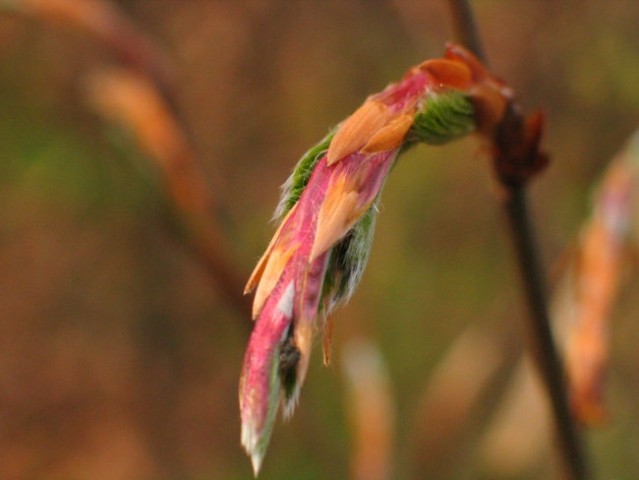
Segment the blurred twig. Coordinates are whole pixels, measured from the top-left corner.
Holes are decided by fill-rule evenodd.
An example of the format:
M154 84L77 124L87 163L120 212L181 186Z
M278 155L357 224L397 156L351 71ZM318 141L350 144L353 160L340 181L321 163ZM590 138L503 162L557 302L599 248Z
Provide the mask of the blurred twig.
M207 268L218 287L237 308L244 312L248 311L249 303L242 294L242 282L231 262L232 254L213 221L212 196L201 172L196 157L179 124L151 82L145 77L129 70L115 68L97 73L89 78L87 91L90 103L98 113L108 120L122 124L133 134L140 147L155 163L160 171L168 193L176 208L179 219L186 228L186 234L203 264Z
M552 423L549 409L540 380L528 356L524 356L512 367L516 370L510 381L508 390L495 408L496 412L479 442L480 470L490 478L518 478L542 469L543 459L551 451L552 435Z
M214 196L206 181L198 159L186 133L185 122L180 118L172 85L170 64L159 48L107 0L0 0L0 9L12 11L50 23L58 23L70 28L83 31L106 47L107 51L121 64L121 68L93 75L89 83L89 95L93 106L103 117L123 123L133 134L140 147L155 164L160 172L169 197L175 206L174 213L185 229L186 240L210 274L215 284L245 318L250 304L242 295L243 281L233 261L232 251L221 234L213 214Z
M551 332L544 281L526 198L526 183L536 166L542 159L536 147L541 128L539 116L534 119L534 126L522 116L518 106L513 101L491 140L497 179L504 191L503 203L522 281L529 314L530 341L532 354L549 396L555 420L561 453L566 473L571 480L579 480L589 478L582 441L568 406L564 370ZM459 42L463 42L485 63L471 9L467 0L448 0ZM537 138L530 138L531 131Z
M168 98L173 75L169 61L164 54L149 37L137 28L112 4L103 0L0 0L0 10L4 8L49 23L55 23L85 32L105 46L107 51L122 64L151 78Z
M487 61L482 43L478 31L471 6L467 0L449 0L448 3L450 12L453 19L453 25L455 37L459 43L465 46L470 50L487 66Z
M354 450L351 460L351 479L356 480L386 480L391 478L391 467L395 430L395 413L391 386L381 353L373 343L361 339L353 340L344 346L343 361L348 397L353 436Z
M415 441L418 478L422 478L425 474L430 478L448 478L460 473L469 463L462 460L468 457L468 447L472 439L479 433L496 406L513 373L516 358L521 356L521 345L515 345L510 336L490 334L472 325L458 336L439 362L429 380L420 402Z

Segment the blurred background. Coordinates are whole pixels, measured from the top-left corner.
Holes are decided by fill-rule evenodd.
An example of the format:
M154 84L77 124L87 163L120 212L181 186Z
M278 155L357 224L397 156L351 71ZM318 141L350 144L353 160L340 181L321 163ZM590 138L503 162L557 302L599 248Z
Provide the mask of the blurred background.
M2 0L0 13L0 479L250 479L253 473L239 443L238 376L251 325L247 309L227 292L247 277L275 230L269 220L278 198L278 188L302 153L365 99L423 59L440 56L452 33L446 3L441 0L267 1L111 0L128 33L137 32L148 52L126 57L138 37L114 45L107 40L113 20L89 1L89 26L72 13L52 13L46 0ZM473 138L443 147L417 147L402 158L386 186L370 264L355 298L335 315L332 364L324 369L318 347L295 415L289 423L278 420L260 479L358 478L357 464L367 451L381 462L376 472L359 478L543 479L557 469L542 405L507 409L521 384L519 361L525 314L486 155ZM561 263L589 212L593 188L608 163L639 123L639 3L631 1L477 0L474 5L492 69L512 85L528 112L541 107L547 115L546 149L553 159L549 168L531 187L531 204L551 288L561 273ZM176 112L190 155L205 182L219 259L232 272L220 281L190 244L155 158L127 130L105 121L101 106L116 97L91 87L109 67L139 65L166 86L167 112ZM605 388L608 421L586 433L597 478L624 480L639 477L639 348L637 252L628 252L623 284L611 321L611 363ZM383 399L369 416L385 427L372 436L362 433L361 409L368 399ZM363 386L352 380L362 356L375 357L374 380ZM497 432L506 423L511 433Z

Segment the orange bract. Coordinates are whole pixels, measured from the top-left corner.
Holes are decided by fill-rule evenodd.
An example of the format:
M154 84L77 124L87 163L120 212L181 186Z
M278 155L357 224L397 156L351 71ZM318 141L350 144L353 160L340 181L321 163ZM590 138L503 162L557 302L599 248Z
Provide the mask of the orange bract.
M414 116L406 113L394 118L386 125L376 132L368 141L361 150L364 153L373 153L380 152L397 148L402 144L406 136L414 121Z
M378 131L388 124L394 115L387 106L376 100L369 98L350 116L342 123L332 140L327 153L327 163L329 166L364 146Z
M250 277L244 289L244 294L248 294L257 287L258 289L255 296L253 304L252 317L256 318L259 314L267 297L271 292L277 282L286 263L292 253L292 249L289 244L287 249L282 246L281 232L288 220L296 209L296 204L288 213L279 226L265 252L259 260ZM271 260L274 256L278 259L274 261Z
M359 194L353 187L352 183L342 176L333 183L327 192L325 200L320 209L317 222L317 232L311 252L310 259L312 261L327 250L339 239L344 236L353 225L354 221L362 215L368 206L358 207Z
M431 75L442 84L454 88L464 90L469 88L472 83L472 76L471 71L467 65L458 60L438 59L428 60L419 65L417 68Z

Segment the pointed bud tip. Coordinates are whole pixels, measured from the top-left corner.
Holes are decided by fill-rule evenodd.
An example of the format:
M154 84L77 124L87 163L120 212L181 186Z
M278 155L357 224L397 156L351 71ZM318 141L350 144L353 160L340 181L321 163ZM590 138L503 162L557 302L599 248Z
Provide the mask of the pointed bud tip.
M250 455L253 469L254 475L256 478L259 474L259 473L263 459L263 455L257 452L256 452Z
M264 449L260 447L260 443L258 440L258 434L253 426L247 423L242 423L241 441L242 445L249 456L251 460L254 476L257 477L261 468L265 453Z

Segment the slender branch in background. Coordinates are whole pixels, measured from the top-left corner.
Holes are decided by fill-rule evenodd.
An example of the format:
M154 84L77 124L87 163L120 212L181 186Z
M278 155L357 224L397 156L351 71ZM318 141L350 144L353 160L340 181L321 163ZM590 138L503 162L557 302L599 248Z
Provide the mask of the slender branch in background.
M376 344L363 338L352 340L343 347L343 365L352 436L351 480L385 480L393 478L392 471L393 448L396 426L396 414L391 384L383 357Z
M415 424L414 439L411 443L415 446L414 457L421 478L465 478L471 463L470 448L487 422L491 418L513 375L517 360L521 355L522 346L512 341L512 336L500 331L487 331L473 324L458 335L438 362L430 376L419 403Z
M182 227L185 241L208 272L215 285L244 318L250 310L250 302L242 294L244 283L241 269L235 268L232 251L216 222L213 210L215 199L187 133L185 123L179 114L172 82L170 63L159 48L112 4L103 0L0 0L0 8L38 19L46 23L57 23L65 27L84 32L104 46L110 55L123 67L95 74L90 78L88 92L90 103L102 117L121 123L133 134L138 145L159 171L168 197L174 206L173 213Z
M520 272L529 314L529 340L532 354L548 394L554 416L560 450L567 477L573 480L582 480L589 477L582 440L570 411L567 398L565 377L560 356L551 333L544 278L528 211L526 196L526 181L543 167L546 159L537 149L541 133L542 119L539 113L525 120L515 103L511 102L505 116L491 140L497 179L504 191L503 205ZM470 5L467 0L448 0L459 41L463 42L481 58L482 52Z
M169 93L173 82L173 71L169 60L149 36L136 27L115 5L103 0L0 0L0 10L9 10L48 23L54 23L83 32L106 47L106 51L121 64L149 77L154 82L167 98L173 95Z
M140 149L153 160L160 173L167 192L174 206L174 211L185 230L186 237L217 286L229 301L242 312L249 312L248 298L242 295L243 283L230 262L231 253L213 222L211 195L193 151L176 119L148 78L126 69L115 68L92 74L87 83L87 92L89 103L104 119L123 125L134 137Z
M470 50L481 60L484 65L488 65L484 49L478 31L471 6L467 0L449 0L448 3L450 12L453 19L453 25L455 37L457 42L465 46Z

